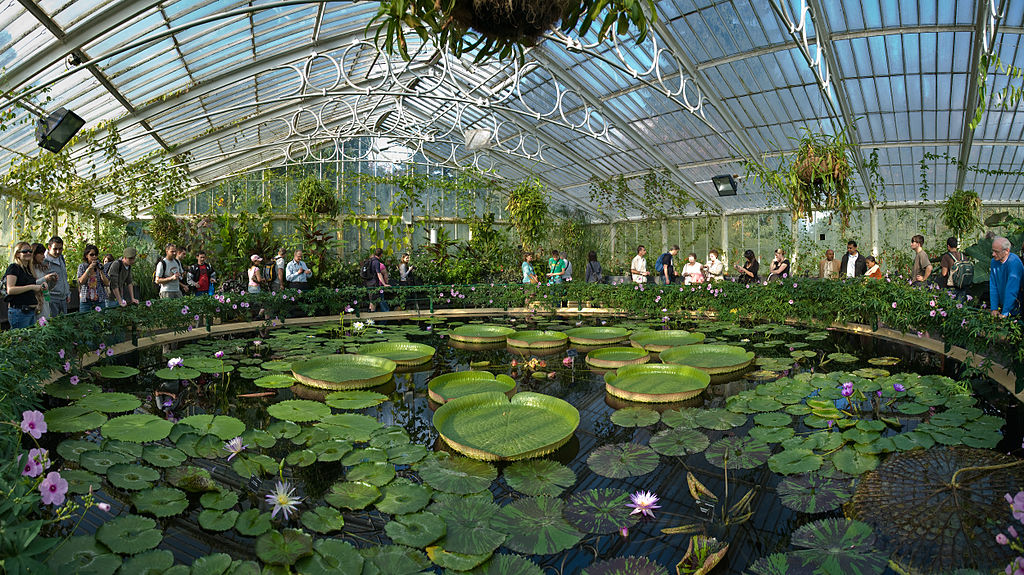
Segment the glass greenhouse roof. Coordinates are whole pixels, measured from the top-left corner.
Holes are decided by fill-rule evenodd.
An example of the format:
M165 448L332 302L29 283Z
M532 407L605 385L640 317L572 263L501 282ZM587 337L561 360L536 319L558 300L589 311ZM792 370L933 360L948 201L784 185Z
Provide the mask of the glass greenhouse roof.
M773 207L753 182L740 181L739 195L719 198L709 181L714 175L743 173L739 161L792 150L803 129L830 133L850 127L859 165L876 150L886 203L919 202L922 161L929 165L929 201L940 201L957 187L976 190L985 203L1020 202L1024 187L1019 175L1024 114L990 105L976 129L970 129L978 57L988 46L1006 63L1024 67L1020 46L1024 25L1024 3L1001 0L894 1L883 0L663 0L657 3L658 19L645 43L570 37L557 32L527 53L525 60L476 64L438 53L431 44L411 45L409 63L378 50L365 30L379 4L365 1L236 0L0 0L0 111L19 101L38 111L67 107L93 126L112 120L122 136L121 153L129 161L160 151L183 158L196 190L241 172L295 162L351 138L379 137L445 165L489 169L511 181L535 175L557 191L559 200L592 211L590 180L663 171L692 195L727 213ZM44 154L34 143L34 116L22 105L0 135L0 174L25 155ZM854 173L854 185L866 202L865 170ZM929 155L965 158L973 170ZM992 73L989 78L989 95L1006 83ZM668 213L693 213L691 206L662 206ZM116 193L100 197L100 210L116 201ZM98 161L75 149L75 158L84 164ZM470 133L481 141L467 148Z

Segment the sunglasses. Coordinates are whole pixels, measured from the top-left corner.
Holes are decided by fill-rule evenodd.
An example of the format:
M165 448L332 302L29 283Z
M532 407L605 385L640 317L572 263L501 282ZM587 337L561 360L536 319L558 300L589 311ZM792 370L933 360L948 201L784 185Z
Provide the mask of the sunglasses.
M31 249L24 249L17 252L20 254L31 253L34 251Z

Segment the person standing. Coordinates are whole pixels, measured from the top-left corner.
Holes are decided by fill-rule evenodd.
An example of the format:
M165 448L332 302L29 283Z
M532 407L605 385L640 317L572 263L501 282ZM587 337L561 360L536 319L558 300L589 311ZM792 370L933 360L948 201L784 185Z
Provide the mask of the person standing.
M947 252L943 254L940 260L940 286L950 290L954 290L956 299L960 301L964 301L966 294L966 289L955 285L954 278L954 267L965 260L965 256L958 251L958 241L956 237L949 237L947 240Z
M52 316L52 312L50 308L50 302L52 298L48 291L50 286L54 285L57 279L57 275L50 271L45 259L46 248L42 244L36 243L31 246L33 251L32 256L32 263L30 267L37 284L43 285L43 289L36 293L37 305L37 318L44 318L48 320Z
M43 286L37 283L31 272L31 264L33 257L33 250L31 245L25 242L18 242L14 248L12 256L12 262L5 271L4 280L7 286L8 318L11 329L28 328L35 322L37 307L36 294L43 290Z
M261 289L261 285L264 280L260 266L262 259L259 255L253 253L250 257L251 264L247 272L248 278L247 293L254 294L260 293Z
M588 260L585 269L585 283L603 283L604 280L601 265L597 260L596 252L592 250L588 253Z
M306 289L308 285L308 280L312 272L304 261L302 261L303 250L296 250L293 255L293 260L288 263L286 267L285 278L290 288L302 289Z
M67 314L70 301L70 288L68 280L67 266L63 254L64 244L62 238L54 236L47 241L48 249L44 258L50 270L57 275L56 283L49 288L50 296L50 311L52 315Z
M775 249L773 261L770 264L770 273L767 281L771 282L776 281L780 281L785 277L791 275L790 270L790 262L785 256L785 251L781 248Z
M676 276L674 265L674 259L679 251L679 245L673 245L669 250L658 257L655 263L656 283L663 285L667 285L672 284Z
M106 301L106 288L109 284L109 279L103 271L97 246L87 243L83 255L83 262L78 266L77 275L77 280L79 287L79 312L86 312L98 308L102 309Z
M159 287L159 297L162 299L173 299L182 297L181 282L184 276L184 272L177 258L177 247L173 244L168 244L165 248L165 257L157 263L155 271L155 282Z
M371 279L367 281L367 287L376 288L370 302L370 311L377 311L378 306L383 313L390 311L389 306L384 297L383 291L382 287L390 287L386 275L386 270L383 266L382 260L383 252L383 248L376 248L373 253L370 259L369 264L372 275Z
M273 278L276 289L283 290L287 285L285 278L287 262L285 257L286 251L284 247L280 247L275 259L274 272L274 278Z
M564 270L563 276L562 277L564 282L572 282L572 273L573 267L570 260L568 260L566 252L561 252L561 258Z
M992 245L989 280L991 313L994 317L1006 317L1019 315L1020 311L1019 295L1024 275L1024 266L1019 256L1011 252L1011 243L1006 237L996 236Z
M912 285L917 286L922 286L927 284L932 273L932 267L929 257L923 248L924 238L921 234L912 236L911 247L915 254L911 273Z
M713 249L709 251L708 261L704 264L707 271L707 275L710 281L720 281L724 280L724 271L725 265L719 258L719 254L717 250Z
M835 252L831 249L827 249L825 253L825 258L819 262L819 273L818 277L821 279L834 279L839 277L841 268L840 261L834 258Z
M651 274L647 270L645 257L647 252L645 246L639 245L637 249L637 255L632 259L630 272L631 272L633 282L640 284L646 283Z
M400 285L405 286L414 285L414 280L412 275L411 275L414 268L411 264L411 255L408 253L404 253L400 260L399 269L400 277L399 281Z
M867 256L865 259L868 267L865 273L865 277L869 277L875 279L882 279L883 277L878 264L876 260L873 256Z
M110 288L108 292L108 307L123 307L129 304L137 304L138 300L135 296L132 269L137 256L137 249L128 246L123 252L122 257L111 264L109 271Z
M759 282L759 263L753 250L747 249L744 253L746 261L742 266L738 264L734 266L736 270L740 274L738 281L742 284L750 284Z
M548 278L548 283L551 284L562 283L565 270L565 260L563 260L557 250L551 250L551 256L548 261L550 271L546 275Z
M690 253L683 267L683 277L685 285L703 284L705 280L703 272L703 267L697 260L695 253Z
M525 253L522 265L522 272L523 276L522 281L523 284L538 284L539 280L536 274L532 264L534 256L533 253Z
M859 254L857 242L853 240L849 240L847 247L847 253L843 257L840 264L840 276L850 278L863 276L866 271L866 261L863 255Z
M195 295L213 295L216 281L216 272L212 266L207 260L205 251L201 250L197 252L197 263L191 266L187 272L187 283L193 288Z

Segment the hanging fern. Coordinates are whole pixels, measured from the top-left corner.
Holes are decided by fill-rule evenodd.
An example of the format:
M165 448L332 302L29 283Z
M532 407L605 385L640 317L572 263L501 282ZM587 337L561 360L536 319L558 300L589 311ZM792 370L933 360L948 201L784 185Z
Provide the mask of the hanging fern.
M547 200L545 196L543 184L537 178L529 178L518 185L509 192L506 208L510 221L518 233L525 251L533 251L541 247L547 233L548 207Z
M982 202L977 193L971 190L955 190L941 205L941 218L944 225L956 236L960 238L982 228L981 213Z

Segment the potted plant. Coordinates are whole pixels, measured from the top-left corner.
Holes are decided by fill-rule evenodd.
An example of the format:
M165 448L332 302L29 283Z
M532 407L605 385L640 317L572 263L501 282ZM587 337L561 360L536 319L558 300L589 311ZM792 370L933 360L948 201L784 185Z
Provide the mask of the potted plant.
M982 202L976 192L969 190L956 190L941 203L941 218L944 225L959 239L972 232L982 228L981 215Z

